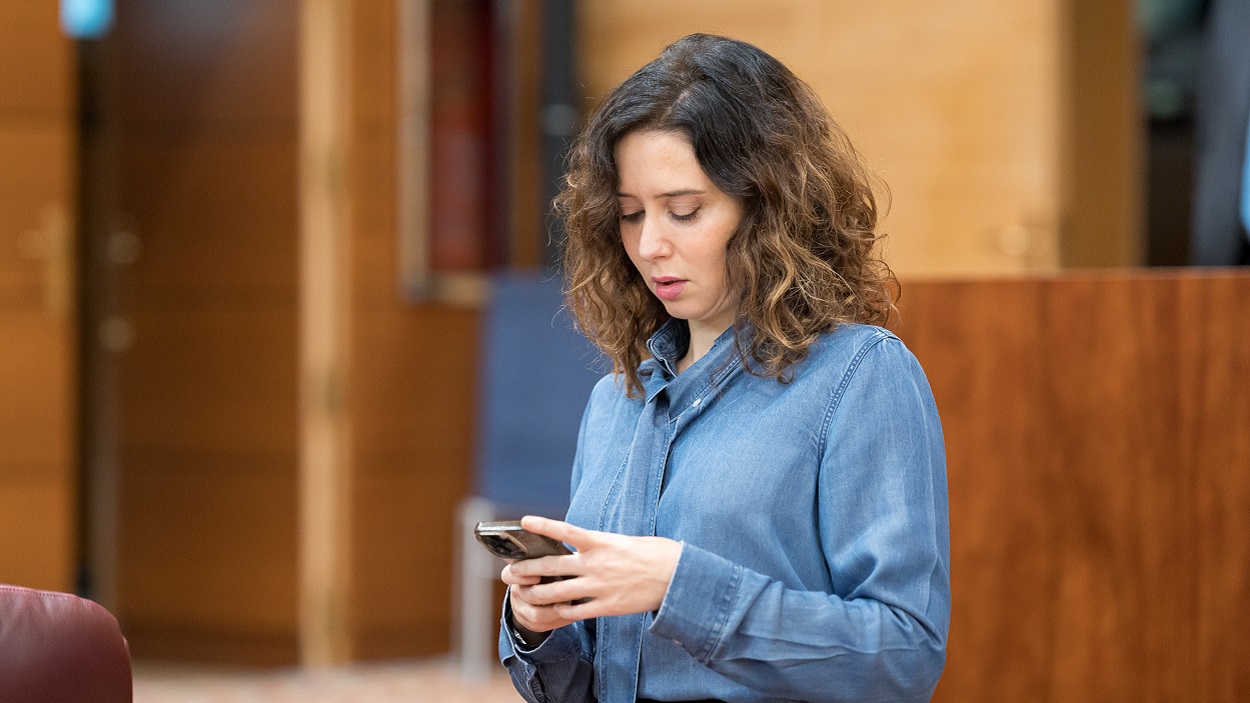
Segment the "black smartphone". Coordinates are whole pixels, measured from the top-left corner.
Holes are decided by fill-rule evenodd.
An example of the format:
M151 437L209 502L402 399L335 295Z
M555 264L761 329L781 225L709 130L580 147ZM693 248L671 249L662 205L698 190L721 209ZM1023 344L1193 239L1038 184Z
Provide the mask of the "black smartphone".
M521 560L546 556L571 554L572 552L566 545L554 539L527 531L522 528L519 521L480 522L475 526L474 533L477 539L489 550L501 558Z

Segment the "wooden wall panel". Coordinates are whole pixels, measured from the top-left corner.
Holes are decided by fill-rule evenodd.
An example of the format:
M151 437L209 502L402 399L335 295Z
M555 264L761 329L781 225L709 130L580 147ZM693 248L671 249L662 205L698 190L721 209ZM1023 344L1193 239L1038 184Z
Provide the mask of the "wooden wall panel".
M225 463L233 456L247 457L258 455L282 459L284 473L294 476L295 462L291 449L296 441L296 406L294 401L295 323L291 310L280 303L267 307L258 305L233 309L222 305L196 306L176 297L164 310L154 304L133 314L134 340L118 381L125 390L121 431L127 439L126 446L194 452L218 457Z
M0 583L71 592L74 588L77 547L77 478L72 399L76 397L73 356L65 323L51 319L43 307L42 295L36 294L29 299L0 297L0 536Z
M73 45L59 29L56 3L0 3L0 166L0 536L0 582L56 590L74 589L78 551L77 393L75 352L77 345L74 224L72 216L76 195L76 88Z
M519 0L508 5L513 23L510 54L496 60L496 66L502 63L510 73L495 79L504 82L508 89L507 153L500 157L506 162L509 214L501 224L510 247L507 259L507 266L523 269L537 269L543 265L542 258L547 235L546 223L550 210L542 198L540 142L541 138L542 26L543 0Z
M1250 402L1245 401L1250 371L1250 313L1247 309L1248 287L1243 276L1226 276L1189 283L1182 290L1191 310L1203 313L1190 323L1202 331L1185 340L1187 372L1194 391L1186 398L1187 418L1194 430L1191 441L1184 446L1185 460L1198 468L1196 495L1196 532L1201 538L1186 548L1197 553L1196 664L1195 700L1229 701L1250 699L1250 658L1245 656L1245 634L1250 627L1250 551L1250 478ZM1212 363L1212 349L1222 357L1228 349L1224 362Z
M70 349L64 347L67 340L63 326L50 322L45 311L39 308L19 310L0 308L0 328L6 332L0 339L0 388L4 389L0 412L0 478L15 470L20 475L34 465L42 465L53 471L48 477L69 481L73 478L75 449L71 441L73 430L71 410L65 400L74 396L74 379L66 370L73 368L73 356Z
M1044 329L1037 323L1043 304L1040 286L998 281L979 284L937 283L903 286L902 317L897 329L924 364L942 414L948 456L954 614L946 672L940 688L947 700L977 700L983 691L994 691L996 700L1031 700L1048 682L1049 638L1019 636L1019 632L1046 633L1055 626L1047 579L1056 570L1058 536L1047 504L1036 497L1053 494L1052 478L1046 465L1027 472L1045 452L1051 438L1039 418L1037 399L1045 397ZM1003 393L1008 379L1016 392ZM972 344L971 340L990 340L994 343Z
M171 449L143 449L131 447L119 458L126 468L120 510L125 515L121 535L123 569L119 575L125 628L135 658L189 658L205 661L277 665L296 662L297 642L294 628L296 548L294 531L288 527L296 520L296 476L288 457L242 456L236 453L209 454Z
M73 174L73 145L67 138L69 114L62 115L62 121L18 118L0 113L0 232L4 233L2 254L0 258L0 306L7 308L43 305L44 268L33 249L37 244L32 236L45 225L45 218L55 214L66 215L64 199Z
M108 116L116 132L117 219L143 243L137 260L118 275L119 307L133 329L131 346L116 357L120 525L118 535L118 616L137 656L261 663L294 663L298 656L298 431L297 306L298 176L296 76L297 3L214 0L210 2L135 2L120 2L108 60L117 111Z
M143 254L121 283L121 295L134 329L133 347L120 358L122 509L119 613L138 655L261 662L432 654L448 649L453 509L469 487L477 313L445 304L414 305L399 296L396 230L395 2L383 0L317 5L346 13L329 34L342 29L349 77L325 76L346 98L315 107L342 131L343 142L301 164L300 131L313 123L296 124L298 107L297 4L217 0L211 3L120 3L116 50L121 208L143 243ZM321 403L343 432L347 454L323 487L349 496L330 529L312 534L300 495L313 474L299 464L301 417L307 426L309 403ZM347 221L342 242L328 242L336 265L316 269L339 298L323 301L299 258L297 212L309 192L330 200ZM300 331L318 310L345 326L330 357L345 363L342 378L310 375L301 401L299 372L313 350L297 347ZM329 600L313 602L309 554L332 557Z
M297 162L294 129L279 134L269 130L233 137L201 131L177 139L148 136L139 131L128 134L119 158L121 173L132 174L118 184L123 205L122 222L134 221L143 248L121 294L137 305L169 309L180 305L228 310L236 306L284 307L291 311L296 303L296 252L292 230L295 226ZM156 288L161 296L150 295Z
M0 29L3 39L0 43L0 85L6 87L0 93L0 116L10 118L53 120L58 122L75 108L76 102L76 84L73 65L74 57L69 40L60 32L57 3L23 2L7 2L0 5Z
M1063 20L1062 69L1060 81L1064 95L1063 132L1064 211L1066 219L1061 228L1062 265L1069 268L1129 266L1145 264L1145 241L1143 221L1145 150L1142 86L1143 51L1139 17L1141 5L1132 1L1092 2L1069 0L1062 3Z
M892 266L906 275L996 275L1054 270L1060 267L1133 265L1141 262L1140 201L1141 130L1138 124L1136 75L1139 65L1132 1L1092 2L1061 0L996 3L971 0L937 3L890 0L867 5L849 0L589 0L578 4L581 64L587 101L592 104L671 42L690 32L720 33L752 42L781 59L813 87L893 193L893 204L884 220Z
M348 196L351 210L350 253L348 412L351 425L351 553L350 648L352 658L411 656L447 651L451 626L452 549L456 505L468 492L471 471L477 328L477 311L438 303L412 303L400 295L396 222L395 155L396 144L394 0L371 0L352 3L350 20L351 126L348 148Z
M73 592L75 583L75 556L77 552L75 477L65 474L64 465L38 464L4 467L4 474L0 476L0 529L5 537L0 552L0 583L20 585L33 588Z
M475 374L476 314L471 311L434 307L405 314L399 308L357 319L354 335L358 342L352 399L354 484L353 511L357 517L351 535L356 588L352 607L355 621L354 648L357 657L409 656L447 651L451 623L455 506L468 494L471 473Z
M1054 269L1058 255L1063 109L1060 77L1062 41L1061 3L1053 0L1000 3L965 0L937 4L895 0L867 4L845 0L694 0L677 4L662 0L593 0L579 3L580 54L587 101L592 102L659 53L666 44L690 32L719 33L752 42L783 61L810 84L895 196L884 221L891 264L906 275L1003 274Z
M1053 674L1056 694L1111 701L1123 695L1130 680L1142 693L1176 701L1193 688L1191 663L1172 651L1193 651L1196 581L1166 576L1196 573L1193 501L1197 466L1183 460L1179 448L1194 430L1182 406L1193 385L1180 365L1181 346L1171 337L1201 310L1178 304L1178 280L1142 278L1121 280L1077 279L1050 286L1044 321L1053 341L1048 346L1051 425L1055 440L1047 456L1064 480L1053 507L1062 535L1056 613L1056 647Z
M207 0L198 2L118 0L116 30L126 48L116 54L119 72L127 77L117 84L117 101L126 107L123 121L136 128L185 134L188 129L251 134L274 129L293 139L297 112L296 48L298 0Z
M899 333L919 357L934 387L946 434L951 495L953 617L947 670L934 700L968 701L1010 699L1028 701L1242 700L1250 690L1250 660L1236 654L1249 622L1242 607L1250 580L1250 391L1250 350L1250 275L1164 272L985 282L905 282Z

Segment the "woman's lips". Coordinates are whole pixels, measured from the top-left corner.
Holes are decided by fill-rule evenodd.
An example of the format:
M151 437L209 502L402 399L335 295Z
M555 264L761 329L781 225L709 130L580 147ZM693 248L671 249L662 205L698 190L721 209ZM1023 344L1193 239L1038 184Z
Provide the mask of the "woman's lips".
M671 277L652 278L655 285L655 292L658 297L666 300L675 298L681 294L687 281L683 279L679 279Z

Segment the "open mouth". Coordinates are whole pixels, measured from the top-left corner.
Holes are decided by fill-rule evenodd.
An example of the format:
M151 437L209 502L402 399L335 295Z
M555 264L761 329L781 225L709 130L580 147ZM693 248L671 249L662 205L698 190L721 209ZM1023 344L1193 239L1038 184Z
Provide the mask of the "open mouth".
M662 299L670 299L675 298L680 295L687 281L674 277L657 277L652 279L655 285L655 291L657 296Z

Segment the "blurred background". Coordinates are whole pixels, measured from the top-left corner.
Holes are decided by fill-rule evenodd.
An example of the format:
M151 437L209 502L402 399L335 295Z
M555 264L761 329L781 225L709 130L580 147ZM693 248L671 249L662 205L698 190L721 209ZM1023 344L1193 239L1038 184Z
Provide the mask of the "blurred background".
M903 281L1002 280L1095 269L1188 265L1195 90L1206 3L1151 0L878 0L81 0L7 0L0 10L0 582L86 594L117 614L136 658L275 665L335 663L439 654L453 648L458 504L482 489L474 477L480 425L482 319L496 278L520 273L551 277L560 229L548 214L567 142L597 98L677 38L698 30L751 41L784 61L812 85L891 191L886 255Z

